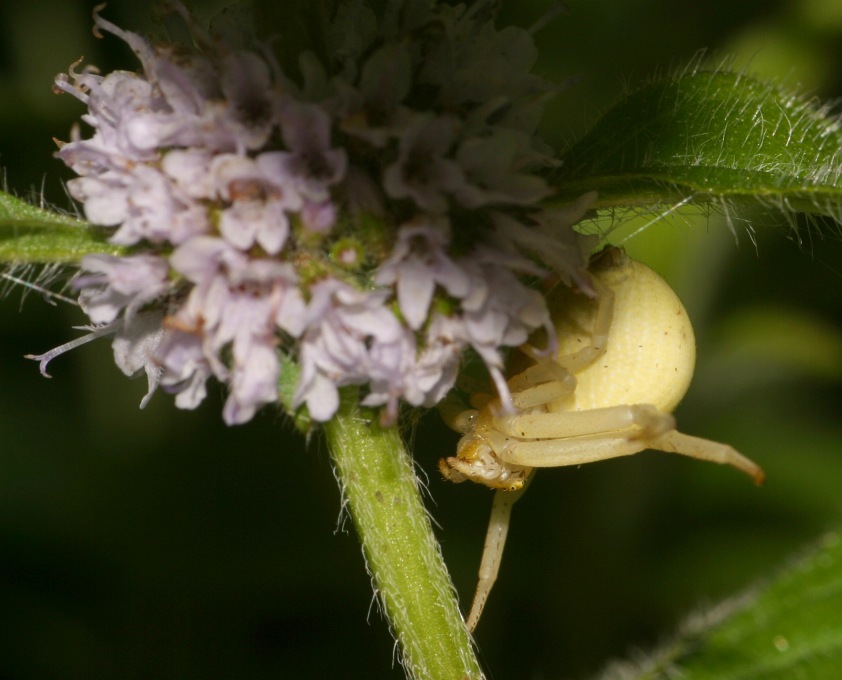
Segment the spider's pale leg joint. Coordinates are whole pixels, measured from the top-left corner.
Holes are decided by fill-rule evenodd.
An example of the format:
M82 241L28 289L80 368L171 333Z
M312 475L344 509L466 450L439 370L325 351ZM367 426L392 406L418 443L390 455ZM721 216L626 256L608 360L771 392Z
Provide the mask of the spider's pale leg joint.
M558 357L557 362L574 374L591 364L606 352L612 322L614 315L615 294L613 290L602 283L594 277L593 282L598 298L594 318L594 323L591 333L591 344L571 354Z
M482 613L486 602L498 575L509 527L512 507L525 491L529 483L515 491L499 491L495 492L479 573L479 578L473 601L466 622L470 632L474 631Z
M574 392L576 385L575 377L556 362L543 361L528 368L510 379L508 383L512 396L513 405L518 409L527 409L566 397Z
M510 440L504 450L498 451L498 455L508 464L536 467L558 467L580 465L635 454L649 447L648 441L617 434L613 436L604 435L567 439L552 439L532 441Z
M507 436L528 439L567 439L572 437L593 436L601 436L607 439L613 439L624 436L634 439L650 439L675 429L675 421L672 415L661 411L648 404L635 404L568 412L525 414L495 417L493 421L494 428Z
M450 393L437 406L440 414L446 425L455 431L464 434L471 430L473 421L478 411L471 409L466 409L465 404L460 401L457 397Z
M667 452L676 453L697 459L729 465L747 474L759 485L765 481L765 474L761 467L728 445L717 442L672 431L658 437L648 444L653 448Z
M592 346L594 354L593 360L597 358L605 353L608 341L610 329L614 316L615 293L612 289L606 286L595 278L593 283L599 299L592 334Z

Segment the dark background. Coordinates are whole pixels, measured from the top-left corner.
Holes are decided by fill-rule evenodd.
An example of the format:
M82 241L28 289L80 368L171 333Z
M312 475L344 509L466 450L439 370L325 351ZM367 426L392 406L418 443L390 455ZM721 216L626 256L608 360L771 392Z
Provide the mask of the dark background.
M22 354L46 350L78 335L79 313L12 290L1 303L0 414L0 679L107 678L400 678L403 672L393 666L393 645L373 600L353 530L338 531L339 497L323 443L315 436L308 446L270 409L245 427L224 428L218 387L196 412L178 412L164 393L139 412L145 381L128 382L113 364L108 341L91 344L53 362L49 381ZM721 599L756 581L839 520L842 476L842 316L839 303L842 251L838 226L801 224L801 244L785 224L736 223L734 235L719 215L691 214L658 221L624 245L670 278L695 319L700 355L696 381L677 415L682 431L731 443L764 466L770 482L760 490L732 470L658 454L541 473L516 509L502 574L476 635L490 678L584 678L608 659L654 643L692 609ZM829 99L842 93L842 3L838 0L725 1L657 0L568 0L568 12L538 34L542 57L538 70L558 80L579 74L581 82L560 95L547 118L546 137L559 148L575 138L628 87L658 72L679 68L705 48L712 64L732 57L734 65ZM83 110L79 102L50 92L52 77L81 56L105 69L137 67L128 50L114 38L96 42L90 35L90 2L4 0L0 5L0 158L11 190L68 206L59 181L69 176L51 154ZM432 412L419 421L412 444L420 467L429 473L430 504L446 559L464 603L471 600L490 501L487 489L443 482L435 460L453 450L456 439ZM503 20L528 26L540 17L550 2L504 1ZM121 27L143 29L148 10L115 1L104 14ZM638 217L611 234L616 242L650 220Z

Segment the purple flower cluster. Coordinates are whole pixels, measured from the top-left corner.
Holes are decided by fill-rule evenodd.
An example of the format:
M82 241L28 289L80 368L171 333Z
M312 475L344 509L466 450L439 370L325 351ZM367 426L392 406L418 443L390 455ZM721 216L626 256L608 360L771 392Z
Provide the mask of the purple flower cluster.
M143 72L74 70L57 78L56 87L86 103L90 138L76 130L57 155L79 175L67 185L92 223L114 228L110 241L127 249L124 256L94 255L83 258L78 278L79 302L93 324L92 338L112 333L115 361L126 374L146 373L150 384L143 405L158 386L175 395L178 407L194 408L204 399L211 376L229 388L223 415L228 424L247 422L262 405L278 401L282 367L297 364L300 370L292 408L305 405L314 421L330 420L337 408L339 387L361 385L364 405L383 407L386 420L395 418L400 403L433 406L452 387L465 349L472 348L484 361L505 403L502 348L520 345L539 327L553 333L543 296L526 283L550 275L584 286L585 245L570 227L587 211L592 195L563 208L548 209L538 203L552 193L537 171L554 163L535 133L540 106L554 89L528 72L536 55L529 33L519 29L496 30L479 3L468 9L412 0L389 4L379 21L361 0L342 1L328 29L329 52L324 63L311 54L301 55L302 83L288 79L267 47L251 51L233 48L200 29L178 2L171 3L192 31L199 48L153 44L95 15L96 28L124 39L138 57ZM40 356L42 367L67 346Z

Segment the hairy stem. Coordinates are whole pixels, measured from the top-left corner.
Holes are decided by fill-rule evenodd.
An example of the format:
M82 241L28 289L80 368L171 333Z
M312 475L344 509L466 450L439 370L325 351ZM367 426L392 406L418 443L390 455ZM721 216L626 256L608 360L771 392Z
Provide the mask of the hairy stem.
M393 632L401 647L403 663L409 677L427 680L475 680L483 677L457 603L454 591L421 497L412 462L404 447L397 427L383 428L377 422L375 413L358 407L356 393L344 394L339 411L324 428L343 494L362 544L367 566Z

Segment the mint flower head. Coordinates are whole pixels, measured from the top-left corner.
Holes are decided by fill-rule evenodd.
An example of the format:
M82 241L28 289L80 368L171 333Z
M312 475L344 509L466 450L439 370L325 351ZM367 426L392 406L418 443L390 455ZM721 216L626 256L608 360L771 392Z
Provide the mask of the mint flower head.
M194 45L154 44L94 14L96 29L125 41L140 60L140 72L116 71L106 75L75 65L55 86L86 104L87 137L76 128L57 156L78 174L67 186L90 222L111 229L110 241L126 254L85 256L74 282L81 306L92 322L89 335L38 357L44 372L50 359L85 340L111 335L116 363L126 374L145 372L150 384L143 406L158 388L174 394L177 406L190 409L202 403L211 377L228 388L223 417L228 424L247 422L264 405L278 402L282 371L299 369L291 408L306 407L312 420L323 422L335 415L342 386L359 385L364 405L383 408L384 420L393 421L401 403L431 407L452 387L466 349L482 358L505 403L509 398L503 374L503 350L525 343L536 328L553 333L544 299L530 284L549 276L587 289L585 266L588 243L570 228L588 210L592 194L559 209L540 205L552 192L539 173L556 162L535 133L541 106L558 89L529 72L536 55L528 30L494 28L486 2L454 7L413 0L390 2L379 19L359 0L340 2L327 29L328 55L301 54L299 83L282 71L268 44L242 49L202 29L179 2L168 3L190 28Z

